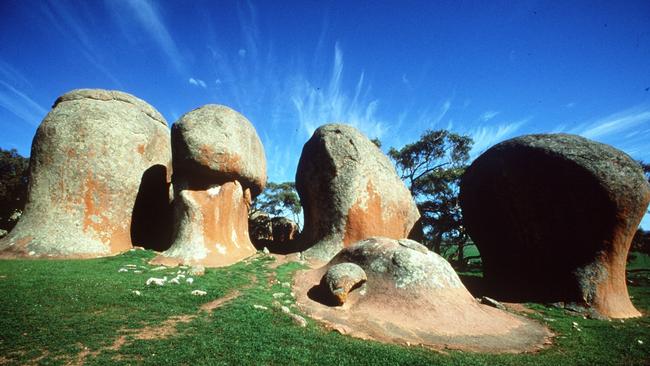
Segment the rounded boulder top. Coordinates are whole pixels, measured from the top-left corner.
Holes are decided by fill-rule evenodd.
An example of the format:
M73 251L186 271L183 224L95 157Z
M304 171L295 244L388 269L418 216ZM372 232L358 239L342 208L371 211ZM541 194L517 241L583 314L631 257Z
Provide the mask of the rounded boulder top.
M91 99L101 101L110 101L112 100L119 101L131 104L148 116L166 126L168 126L165 118L152 106L143 100L125 92L113 90L95 89L76 89L66 93L58 98L53 105L52 108L56 108L60 103L70 101L86 99Z
M299 246L305 249L308 257L323 260L330 260L341 248L363 239L374 236L397 238L408 237L420 216L410 192L398 175L392 163L373 142L352 126L340 124L326 124L318 128L303 147L296 174L296 186L304 211L305 223Z
M237 180L255 196L263 190L266 184L266 159L263 146L253 125L242 115L236 111L226 106L209 104L189 112L182 116L172 127L172 143L174 172L184 179L196 179L206 184L221 183Z

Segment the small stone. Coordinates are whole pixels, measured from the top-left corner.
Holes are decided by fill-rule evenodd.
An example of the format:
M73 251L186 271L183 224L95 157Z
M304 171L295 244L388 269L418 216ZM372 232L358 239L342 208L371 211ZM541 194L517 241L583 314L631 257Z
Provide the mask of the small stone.
M193 265L189 270L189 274L196 276L203 276L205 273L205 267L202 265Z
M132 264L126 264L125 267L136 268L137 266L138 265Z
M645 343L643 341L639 339L638 341L637 339L637 343L640 345L643 345Z
M167 269L167 267L163 266L158 266L160 267L156 267L152 269L150 270L152 271L159 271Z
M194 280L192 277L190 277L186 279L186 281L188 284L192 284Z
M4 238L8 233L9 232L3 229L0 229L0 238Z
M307 326L307 322L305 318L299 315L295 314L289 314L295 324L301 327L305 327Z
M342 305L346 302L349 292L366 282L367 278L365 271L358 265L353 263L342 263L331 266L326 272L321 281L321 285L329 292L331 299L335 301L337 305Z
M141 292L137 290L134 290L131 292L137 296L141 296Z
M191 293L192 295L197 296L203 296L207 295L207 292L202 290L193 290Z
M167 281L167 277L159 278L151 277L146 281L146 285L148 286L152 284L159 286L163 286L166 281Z
M120 268L118 271L118 273L128 272L128 269L124 268Z
M274 299L279 299L285 296L286 294L279 292L277 293L273 293L273 295L272 295Z
M289 314L291 312L289 308L286 306L281 306L281 308L280 308L282 312Z
M180 284L179 280L177 277L172 279L169 282L169 283L174 284Z
M263 253L267 255L271 253L270 252L268 248L266 247L263 248Z
M481 303L492 307L497 308L501 310L506 310L506 307L502 304L496 300L486 296L483 296L481 299Z
M139 270L134 270L133 273L139 274L144 272L140 270Z
M35 255L35 251L31 251L27 254L30 256L31 256Z
M284 288L289 288L291 286L290 283L286 282L282 282L284 283L281 283L281 286Z
M260 305L255 305L257 304L253 305L254 308L260 310L268 310L268 307Z

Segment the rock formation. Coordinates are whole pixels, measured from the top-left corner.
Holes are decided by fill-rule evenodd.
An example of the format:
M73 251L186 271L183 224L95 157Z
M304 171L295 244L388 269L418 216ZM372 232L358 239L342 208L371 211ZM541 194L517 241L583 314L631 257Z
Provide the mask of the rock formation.
M448 262L419 243L406 239L369 238L342 249L328 264L321 268L304 271L294 277L294 288L299 306L311 316L344 333L359 337L398 343L419 344L435 348L448 348L495 352L519 352L532 350L543 345L550 335L549 331L537 323L479 303L465 288ZM334 291L329 287L342 287L337 293L346 294L344 299L333 304L328 301Z
M392 164L379 148L356 129L350 126L335 124L328 124L318 128L308 142L304 145L296 176L296 187L304 211L305 221L304 229L299 240L301 249L307 249L306 256L322 260L329 260L341 249L359 240L374 236L383 236L393 238L408 237L419 216L418 210L410 193L398 176Z
M493 146L473 162L462 179L460 199L466 228L479 248L483 262L484 276L490 290L497 299L532 301L567 302L590 308L600 315L617 318L640 316L630 301L626 285L626 260L631 241L650 200L650 187L637 163L624 153L609 146L577 136L564 134L544 134L518 137Z
M172 247L152 261L161 264L172 264L176 263L197 264L213 267L232 264L255 253L255 249L250 241L248 230L248 212L252 198L263 190L266 183L266 161L262 145L252 124L239 113L225 106L206 105L184 115L172 128L174 207L175 226Z
M157 217L156 225L165 227L164 212L169 203L168 185L170 173L169 166L171 161L170 136L166 121L152 106L131 95L117 91L83 89L72 91L58 98L36 132L32 145L30 164L30 184L25 210L18 224L0 244L4 256L19 256L88 257L114 254L131 248L133 243L140 245L149 240L165 240L164 235L158 238L155 231L160 227L147 227L147 221ZM160 193L156 196L139 194L142 190ZM134 225L141 216L145 218L142 225Z

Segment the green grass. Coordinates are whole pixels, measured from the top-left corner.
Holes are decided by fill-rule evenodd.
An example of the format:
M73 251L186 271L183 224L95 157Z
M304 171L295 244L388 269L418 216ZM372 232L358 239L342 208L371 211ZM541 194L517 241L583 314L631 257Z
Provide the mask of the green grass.
M391 364L414 365L434 364L453 365L572 365L647 364L650 359L650 316L632 320L607 322L576 317L554 308L532 305L538 312L533 317L547 324L558 335L553 346L539 353L512 355L494 355L451 351L440 353L417 347L405 347L355 339L326 330L310 319L305 329L295 325L289 317L273 305L273 294L280 292L287 294L279 301L291 300L290 289L281 284L289 281L300 265L291 262L274 269L268 268L272 260L264 256L223 269L207 270L204 276L195 278L194 285L145 286L148 277L173 277L177 270L152 271L147 262L154 254L147 251L132 251L122 255L104 259L55 261L39 260L0 260L0 364L66 364L79 362L78 354L87 347L84 365L141 364L149 365L254 364L309 364L362 365ZM146 326L155 327L171 316L192 315L190 322L176 324L176 334L164 339L137 339L133 332ZM650 274L647 270L630 273L636 285L629 288L635 305L645 313L650 310ZM210 313L199 309L202 304L222 297L238 289L241 295ZM127 264L136 264L143 273L117 272ZM127 340L117 351L110 348L121 335ZM207 296L193 296L189 293L195 289L206 290ZM268 310L256 310L253 305L267 306ZM575 321L583 331L578 332L571 325ZM141 291L141 296L133 295L134 290ZM635 262L630 266L643 266Z

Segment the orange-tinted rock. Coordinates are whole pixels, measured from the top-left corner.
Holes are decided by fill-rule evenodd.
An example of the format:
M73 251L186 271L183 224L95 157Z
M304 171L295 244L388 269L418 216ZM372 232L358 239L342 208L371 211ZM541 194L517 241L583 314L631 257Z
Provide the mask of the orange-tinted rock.
M236 181L226 183L221 186L217 185L207 190L195 190L187 189L181 190L175 199L176 221L174 235L175 240L171 248L155 259L153 263L170 265L179 263L192 264L200 264L210 267L217 267L229 265L252 255L256 251L249 239L248 228L248 208L249 204L244 197L244 192L240 183Z
M207 105L185 114L172 128L172 141L174 176L174 209L175 225L172 246L152 262L162 264L185 263L216 267L232 264L255 253L255 249L250 241L248 229L248 211L253 197L263 189L266 181L266 161L262 145L252 124L236 111L224 106Z
M138 209L140 215L161 218L165 213L147 211L147 205L137 208L144 177L150 177L147 182L163 193L158 208L169 204L168 188L171 162L170 136L166 121L156 110L145 102L131 95L116 91L83 89L70 92L60 97L39 127L33 141L30 162L30 182L28 199L23 216L15 228L0 245L5 255L24 255L64 257L111 255L132 248L133 237L144 238L149 237L131 224ZM135 244L142 245L147 244L136 240Z
M467 349L475 351L500 352L522 352L536 349L546 342L551 333L541 325L531 320L480 304L466 289L449 263L440 256L415 241L404 239L370 238L344 248L325 266L300 272L294 277L294 291L299 307L312 317L343 333L358 337L403 344L409 343L438 348ZM343 265L348 265L348 270L340 270Z
M355 128L346 125L330 124L319 127L303 149L296 176L296 187L304 210L305 220L304 230L300 238L300 247L306 250L307 256L323 260L329 260L341 249L359 240L374 236L381 236L398 239L408 237L420 215L409 191L397 175L393 165L377 146Z
M495 298L506 300L560 302L574 303L606 317L623 318L640 316L629 299L626 284L626 260L631 241L650 200L650 188L639 165L624 153L610 146L567 134L523 136L503 142L491 148L474 161L462 179L460 199L466 228L479 248L483 262L484 276Z

